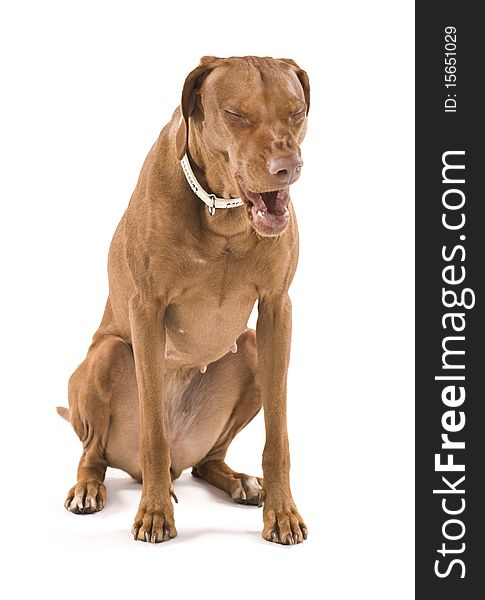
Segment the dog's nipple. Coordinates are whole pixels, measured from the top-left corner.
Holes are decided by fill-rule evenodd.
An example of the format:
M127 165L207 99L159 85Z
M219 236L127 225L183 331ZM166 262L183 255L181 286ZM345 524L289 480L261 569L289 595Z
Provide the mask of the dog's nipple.
M237 348L237 343L235 342L231 348L230 351L233 353L237 353L238 347Z
M166 350L165 353L165 358L168 358L172 356L173 354L170 350Z
M200 371L203 375L207 370L207 365L200 367Z

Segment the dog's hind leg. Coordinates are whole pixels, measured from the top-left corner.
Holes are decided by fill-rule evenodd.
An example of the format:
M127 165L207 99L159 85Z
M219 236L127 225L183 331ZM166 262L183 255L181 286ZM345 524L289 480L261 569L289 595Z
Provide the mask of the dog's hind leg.
M77 514L89 514L101 510L106 502L106 491L104 480L107 466L106 449L110 427L112 398L118 387L124 384L130 361L133 362L131 348L120 338L113 336L107 336L91 347L85 360L72 375L69 382L70 421L83 445L83 451L77 471L77 483L69 491L64 506L70 511Z
M209 452L192 470L192 475L203 479L209 483L227 492L235 502L242 504L262 505L262 479L234 471L225 462L225 455L230 444L234 438L255 416L261 408L261 399L259 387L257 380L257 364L255 331L249 330L237 340L238 354L230 354L211 366L211 377L220 384L215 387L219 393L224 395L226 406L228 410L227 421L219 438ZM229 382L233 385L229 388Z
M261 506L263 501L262 492L262 479L258 477L253 477L243 473L239 473L234 471L225 463L223 458L219 458L209 459L192 469L192 475L203 479L209 483L227 492L236 503Z

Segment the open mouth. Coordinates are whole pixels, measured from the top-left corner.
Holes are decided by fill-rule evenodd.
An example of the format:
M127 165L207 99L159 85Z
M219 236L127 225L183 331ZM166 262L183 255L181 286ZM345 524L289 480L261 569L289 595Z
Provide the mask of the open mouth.
M289 200L289 187L265 192L256 192L249 189L242 178L238 175L237 179L247 206L249 216L253 226L261 235L272 236L278 235L285 230L289 222L290 213L288 208Z

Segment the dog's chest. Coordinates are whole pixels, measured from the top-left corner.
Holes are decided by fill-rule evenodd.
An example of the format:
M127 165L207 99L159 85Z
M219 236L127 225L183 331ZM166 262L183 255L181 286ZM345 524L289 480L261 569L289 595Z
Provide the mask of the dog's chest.
M190 292L179 298L169 306L166 312L166 356L168 360L180 366L195 366L202 367L216 360L234 348L237 339L245 330L256 296L248 290L235 295L234 290L223 295L219 293L211 294L206 292L199 294Z
M221 357L232 349L238 337L245 331L250 313L257 298L257 288L254 270L247 259L228 248L212 257L209 253L193 253L180 271L181 275L176 293L166 310L167 359L182 366L203 366Z
M248 319L262 289L274 290L281 287L289 267L289 254L287 250L276 254L267 244L257 247L234 243L227 240L218 245L187 248L179 253L179 261L174 270L176 276L174 293L166 311L166 355L171 366L194 366L202 368L234 349L237 338L246 330Z

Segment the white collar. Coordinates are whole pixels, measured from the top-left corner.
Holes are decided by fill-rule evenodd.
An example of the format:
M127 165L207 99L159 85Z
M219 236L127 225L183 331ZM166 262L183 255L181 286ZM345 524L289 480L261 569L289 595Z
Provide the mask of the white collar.
M227 199L218 197L213 194L208 194L203 188L197 179L191 167L187 154L184 155L180 162L185 176L192 190L209 208L209 212L213 217L216 209L225 208L232 208L242 206L244 202L239 198L231 198Z

